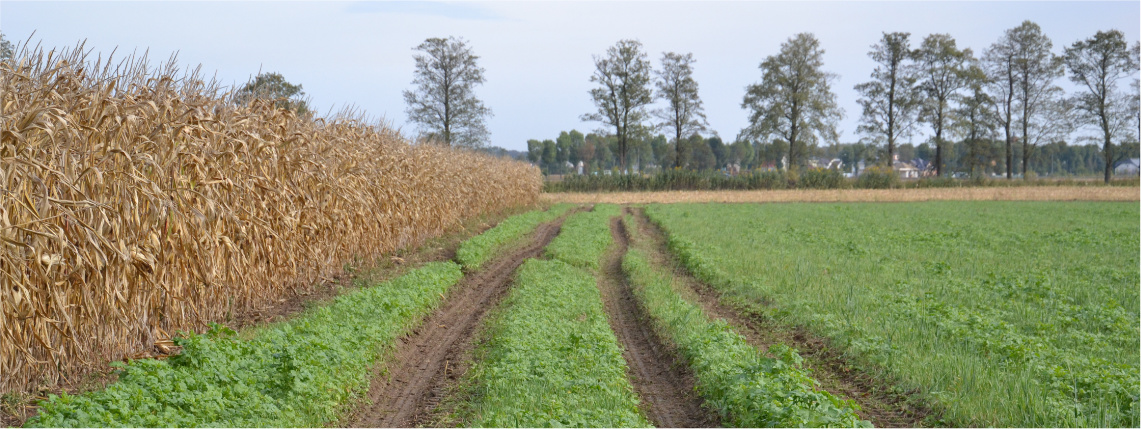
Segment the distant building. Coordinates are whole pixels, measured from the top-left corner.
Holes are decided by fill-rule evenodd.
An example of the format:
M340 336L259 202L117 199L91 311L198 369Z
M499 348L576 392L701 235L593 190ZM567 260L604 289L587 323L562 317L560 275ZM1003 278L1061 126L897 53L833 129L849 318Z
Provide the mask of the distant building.
M1122 161L1117 164L1113 172L1118 175L1138 175L1141 168L1141 158L1130 158Z
M920 177L920 169L915 166L914 164L905 162L894 163L893 168L899 176L901 178L911 179Z
M840 170L843 166L843 162L841 159L837 158L830 159L826 158L811 158L808 162L809 166L813 168L838 169L836 170Z

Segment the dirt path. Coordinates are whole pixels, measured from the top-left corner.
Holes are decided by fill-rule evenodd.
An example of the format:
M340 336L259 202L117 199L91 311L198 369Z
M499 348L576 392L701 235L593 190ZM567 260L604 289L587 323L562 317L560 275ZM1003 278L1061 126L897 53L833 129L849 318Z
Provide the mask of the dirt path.
M746 314L721 303L718 292L694 278L669 252L663 232L647 218L641 209L635 209L635 222L638 226L639 236L645 243L637 243L640 249L646 250L654 265L673 270L678 290L686 300L699 304L709 317L725 320L753 346L766 353L772 344L781 343L796 348L804 359L805 367L809 368L823 389L842 398L851 399L862 408L858 413L862 419L868 420L876 427L923 427L925 418L932 412L924 406L914 404L906 395L894 393L889 384L868 374L855 369L837 351L830 348L825 340L815 336L803 329L782 326L753 314Z
M681 363L674 358L649 326L646 316L638 305L622 270L621 261L627 250L628 238L620 219L614 217L611 224L611 231L616 244L605 256L598 282L611 327L622 344L631 382L642 401L641 406L646 415L656 427L718 427L716 416L701 407L701 400L694 390L694 379Z
M562 219L539 226L526 244L486 265L480 271L468 274L454 289L441 308L428 317L417 331L397 345L387 376L375 376L369 392L369 402L345 421L350 427L412 427L428 422L431 413L449 388L466 372L477 331L485 314L505 296L511 282L513 272L527 259L539 255L543 249L558 233Z

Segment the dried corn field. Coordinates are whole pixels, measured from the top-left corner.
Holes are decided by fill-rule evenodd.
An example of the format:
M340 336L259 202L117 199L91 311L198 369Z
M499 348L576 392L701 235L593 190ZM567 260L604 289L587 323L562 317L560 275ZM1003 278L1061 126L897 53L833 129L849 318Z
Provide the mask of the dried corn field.
M175 67L172 60L153 69L144 58L89 61L81 47L57 52L25 51L0 68L0 239L0 392L23 391L70 381L87 370L141 350L148 350L179 330L200 329L231 314L256 309L327 277L355 258L370 258L432 237L469 216L536 202L541 186L540 171L525 164L447 148L409 144L394 131L347 117L311 120L261 102L237 107L219 84Z

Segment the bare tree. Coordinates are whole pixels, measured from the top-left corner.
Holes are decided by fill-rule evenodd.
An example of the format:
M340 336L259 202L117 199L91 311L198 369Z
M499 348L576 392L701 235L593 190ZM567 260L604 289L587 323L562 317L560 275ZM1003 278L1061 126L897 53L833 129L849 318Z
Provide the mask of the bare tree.
M622 40L608 49L606 57L594 56L595 70L590 81L600 83L600 87L591 89L590 94L598 110L596 113L586 114L580 118L585 121L596 121L615 128L619 152L619 159L622 170L626 172L626 158L630 136L637 133L647 115L645 107L653 101L653 93L649 87L652 67L638 40Z
M1070 73L1070 79L1084 88L1085 92L1074 96L1075 107L1082 113L1082 121L1098 128L1101 133L1105 163L1104 179L1107 184L1111 180L1113 165L1113 140L1131 131L1134 114L1131 110L1131 97L1121 94L1117 90L1118 80L1136 72L1138 65L1122 33L1116 29L1107 32L1099 31L1091 38L1075 42L1072 46L1065 49L1064 61Z
M674 132L676 149L675 166L680 168L683 135L694 133L705 130L708 125L703 109L703 104L698 93L698 85L692 76L692 65L695 61L691 52L684 55L671 52L663 54L661 62L663 67L655 72L658 76L657 87L657 95L669 103L668 107L654 112L656 116L663 120L664 127Z
M418 125L422 134L433 137L441 143L450 146L479 147L486 145L490 134L484 121L493 114L474 93L474 86L484 84L484 69L477 65L478 58L464 40L456 37L447 38L430 38L415 48L420 54L414 55L416 66L413 90L407 90L403 93L410 121Z
M943 137L944 131L948 124L952 112L950 104L960 90L967 86L968 80L965 72L974 60L971 49L958 49L954 38L946 34L933 34L926 37L919 48L913 53L916 59L919 78L918 86L926 96L921 105L920 120L931 125L933 129L936 152L934 161L937 176L943 175L943 151L945 144Z
M802 161L797 159L798 147L807 147L821 139L831 142L839 140L835 124L844 116L828 83L838 76L822 70L824 50L820 48L818 40L810 33L801 33L783 43L778 54L765 59L759 67L762 71L762 81L747 88L742 107L751 110L749 125L740 133L744 137L787 142L788 146L788 166L795 166Z
M917 101L917 93L913 71L907 63L911 56L909 41L910 33L902 32L884 33L882 40L873 45L868 54L877 64L871 75L872 80L855 86L862 96L858 101L863 111L857 131L877 140L881 138L886 140L888 166L893 165L896 140L909 135L914 124Z

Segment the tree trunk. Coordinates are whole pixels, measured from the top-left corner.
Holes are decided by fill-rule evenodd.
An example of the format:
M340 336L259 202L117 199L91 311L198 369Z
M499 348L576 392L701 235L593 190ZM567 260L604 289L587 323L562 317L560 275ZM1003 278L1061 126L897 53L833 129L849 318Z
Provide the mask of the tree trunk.
M891 167L893 166L894 158L894 144L889 138L888 147L888 153L887 157L888 161L888 166Z
M675 168L681 169L681 165L682 155L681 138L682 136L680 128L679 128L676 134L676 138L675 143L676 145L675 150L676 148Z
M941 133L937 133L935 140L936 149L935 164L936 176L940 178L943 174L942 169L943 162L942 161L942 148L941 139L939 135Z
M1023 126L1022 143L1023 147L1022 158L1022 171L1024 180L1029 180L1028 173L1029 146L1028 129L1028 120L1024 119L1023 122Z
M785 171L791 171L791 167L795 164L794 151L795 147L795 143L798 131L795 121L792 126L790 131L789 146L788 153L789 151L788 162L785 166Z
M630 106L624 106L622 116L620 120L621 124L619 137L619 155L621 173L626 175L627 167L626 157L627 151L627 136L629 129L629 120Z
M1109 184L1113 173L1112 168L1113 157L1112 138L1108 121L1108 115L1106 111L1106 99L1105 94L1108 92L1103 90L1100 100L1099 113L1104 142L1103 150L1105 158L1105 165L1104 180L1106 184ZM1101 88L1106 87L1102 84Z
M887 131L888 157L888 166L892 168L894 161L894 146L895 142L894 117L894 111L895 91L896 79L895 68L893 67L890 81L888 107L888 127Z
M937 177L943 177L943 159L942 155L943 149L942 130L943 132L942 122L943 120L941 112L939 115L935 138L936 150L935 164L936 174Z
M1113 161L1111 137L1107 125L1103 125L1104 137L1104 144L1103 149L1105 160L1104 182L1109 185L1112 173L1112 159Z
M1013 179L1012 168L1013 158L1012 145L1013 145L1009 122L1004 126L1005 136L1005 149L1006 147L1005 158L1006 177L1009 181Z

